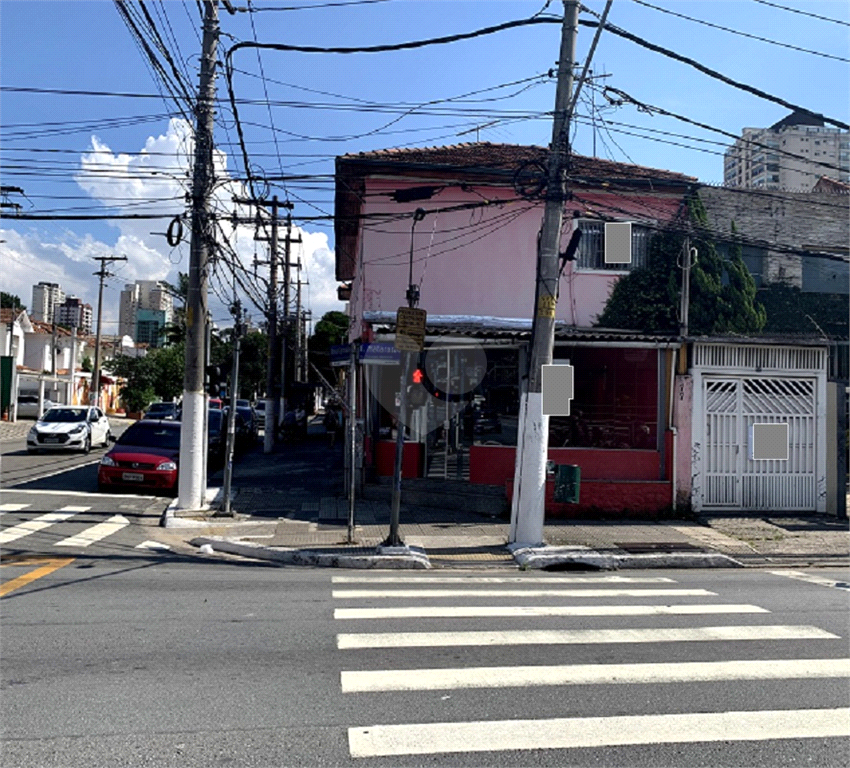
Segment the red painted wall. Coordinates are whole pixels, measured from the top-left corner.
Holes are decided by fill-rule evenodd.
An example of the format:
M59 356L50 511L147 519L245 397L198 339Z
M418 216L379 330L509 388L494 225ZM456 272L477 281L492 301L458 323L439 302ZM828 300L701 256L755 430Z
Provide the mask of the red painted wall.
M554 502L554 480L547 481L545 510L547 518L571 518L596 516L600 513L632 513L636 515L651 515L669 507L671 503L671 481L585 481L582 476L580 487L579 504L564 504ZM508 499L512 499L513 487L513 478L506 485Z
M415 442L405 442L403 447L402 478L416 478L422 475L420 469L422 465L422 445ZM395 441L378 441L376 455L377 472L379 476L393 476L395 463Z
M658 481L660 457L658 450L625 450L582 448L549 448L548 458L559 464L571 464L580 466L582 483L586 480L637 480ZM470 447L470 483L503 485L514 477L515 461L515 448L511 446L475 446Z

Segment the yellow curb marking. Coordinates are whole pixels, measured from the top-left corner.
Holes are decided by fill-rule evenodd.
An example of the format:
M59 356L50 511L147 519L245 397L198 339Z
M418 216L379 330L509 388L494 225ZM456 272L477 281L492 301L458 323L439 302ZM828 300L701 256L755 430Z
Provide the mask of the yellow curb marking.
M0 585L0 598L71 563L76 558L27 558L19 560L7 560L0 565L5 566L15 565L16 566L42 564L39 568L10 580Z

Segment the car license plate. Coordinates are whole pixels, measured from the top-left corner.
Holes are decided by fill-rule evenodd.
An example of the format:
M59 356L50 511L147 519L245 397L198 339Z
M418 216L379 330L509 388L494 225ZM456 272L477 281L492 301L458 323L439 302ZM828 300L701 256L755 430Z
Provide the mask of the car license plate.
M126 481L137 482L142 482L144 479L144 475L140 473L124 472L122 475L122 479Z
M51 436L43 438L43 442L48 443L59 443L61 439L58 437L52 436Z

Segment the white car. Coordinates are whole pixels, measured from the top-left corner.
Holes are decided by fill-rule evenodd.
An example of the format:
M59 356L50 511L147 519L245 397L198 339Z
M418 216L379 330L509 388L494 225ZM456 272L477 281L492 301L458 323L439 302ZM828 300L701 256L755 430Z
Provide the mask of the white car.
M39 399L38 395L22 395L18 396L16 416L19 418L30 418L37 419L41 413L57 404L46 398L43 401L42 409L39 409Z
M93 445L108 447L112 439L109 420L100 408L88 406L55 406L44 413L30 430L27 436L27 449L31 454L44 450L76 450L87 454Z

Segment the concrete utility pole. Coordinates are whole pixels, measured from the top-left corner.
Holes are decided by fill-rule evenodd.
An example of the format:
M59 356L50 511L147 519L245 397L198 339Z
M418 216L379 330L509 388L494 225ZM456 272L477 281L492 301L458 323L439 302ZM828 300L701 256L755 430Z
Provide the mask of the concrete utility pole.
M564 0L564 13L559 60L553 130L548 162L546 196L537 264L535 313L527 384L521 394L514 492L509 540L513 543L538 544L542 542L545 511L545 491L549 417L542 413L542 366L551 364L553 358L555 319L558 293L560 241L565 195L565 169L568 152L569 128L569 112L573 87L573 71L578 25L579 1Z
M111 274L106 269L107 263L118 261L127 261L127 256L113 256L109 257L92 257L101 264L100 270L93 274L99 277L99 286L96 331L95 357L94 361L91 381L90 396L91 404L100 407L100 387L102 316L102 308L104 279ZM53 374L55 378L55 365Z
M224 473L223 496L224 504L222 514L229 517L231 513L230 499L233 464L233 459L235 444L236 403L238 396L240 351L243 332L241 303L237 300L234 304L232 310L235 321L233 332L234 336L233 362L231 377L231 388L230 409L228 413Z
M281 358L282 406L284 413L289 405L289 397L297 359L294 352L290 353L290 344L292 337L293 324L290 310L291 306L291 268L296 266L300 268L300 264L291 262L291 243L302 243L302 237L292 238L292 220L291 213L288 213L286 223L284 266L283 337L281 341Z
M192 230L186 317L187 331L178 487L178 508L183 509L198 509L204 505L205 487L204 460L207 442L206 437L205 348L206 331L208 323L207 277L209 250L212 234L209 224L209 201L213 183L213 145L216 53L219 34L217 0L204 0L204 22L200 78L196 112L194 170L192 192Z
M277 299L278 245L278 216L279 202L277 196L274 196L271 204L272 212L270 251L270 276L268 290L268 331L267 364L264 439L264 453L268 454L273 451L279 416L277 387L278 355L279 346L277 338L278 324Z
M264 453L268 454L273 451L280 412L279 404L281 388L278 373L280 369L280 347L278 329L279 321L278 302L279 236L279 209L283 207L291 210L294 206L288 201L281 203L275 195L270 202L265 200L234 198L233 201L237 203L271 208L271 237L262 237L255 233L255 240L269 242L269 261L254 260L254 266L268 264L270 271L267 295L267 361L265 407Z

